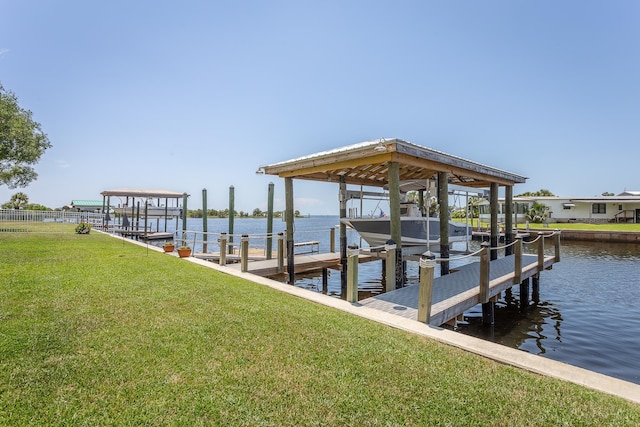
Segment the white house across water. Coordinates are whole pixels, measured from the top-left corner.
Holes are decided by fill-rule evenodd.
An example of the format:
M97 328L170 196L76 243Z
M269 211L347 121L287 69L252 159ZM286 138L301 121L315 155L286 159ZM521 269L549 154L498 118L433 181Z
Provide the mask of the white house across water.
M565 223L572 222L597 224L602 223L640 223L640 191L626 191L614 196L570 197L548 196L537 196L513 197L514 209L513 207L514 223L523 223L527 221L526 214L536 203L544 205L545 221L553 223ZM480 220L488 223L490 215L490 201L484 201L479 204ZM504 200L500 199L498 221L502 223L505 221L505 207Z

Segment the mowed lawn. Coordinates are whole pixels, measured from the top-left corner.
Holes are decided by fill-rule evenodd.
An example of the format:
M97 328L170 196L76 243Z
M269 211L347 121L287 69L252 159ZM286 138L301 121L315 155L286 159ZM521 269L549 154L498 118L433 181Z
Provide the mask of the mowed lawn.
M344 313L182 260L94 232L88 235L64 234L0 234L0 425L242 425L255 426L348 425L359 426L442 425L461 426L640 425L640 406L602 393L502 365L449 346Z

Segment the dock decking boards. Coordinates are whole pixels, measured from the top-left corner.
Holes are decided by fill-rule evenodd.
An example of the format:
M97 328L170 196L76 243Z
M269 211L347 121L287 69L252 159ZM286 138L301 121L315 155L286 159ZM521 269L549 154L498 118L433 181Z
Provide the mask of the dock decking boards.
M431 315L429 324L439 326L461 314L480 303L479 298L479 263L475 262L456 268L456 272L443 276L434 279ZM414 320L417 318L419 285L413 285L378 295L359 301L360 305L365 306ZM490 298L517 284L513 284L514 270L514 256L510 255L490 262ZM522 280L533 276L538 273L537 266L537 255L522 255ZM554 261L554 256L545 256L544 268L550 267Z
M338 269L340 266L340 253L321 253L323 254L303 255L295 255L295 273L301 273L320 270L324 268L329 268ZM255 261L248 263L248 272L256 275L268 277L277 275L278 259L270 259L272 260ZM368 255L360 255L359 258L360 263L379 259ZM241 269L241 264L228 264L227 267L239 270ZM286 273L287 260L285 256L284 263L284 268L282 273Z

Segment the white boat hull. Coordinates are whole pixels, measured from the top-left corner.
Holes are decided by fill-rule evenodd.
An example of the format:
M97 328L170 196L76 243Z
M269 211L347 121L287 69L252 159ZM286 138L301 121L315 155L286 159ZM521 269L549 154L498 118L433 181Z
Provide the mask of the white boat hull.
M416 246L424 246L436 244L440 242L440 223L438 218L414 217L401 217L401 244L403 247ZM356 230L365 241L372 247L383 246L391 239L390 232L390 220L387 216L382 218L361 218L341 219L342 222ZM449 243L453 242L466 241L470 240L471 231L464 225L449 221ZM428 230L430 238L427 240L427 220L429 220Z
M147 218L164 218L165 216L170 217L179 217L181 214L181 208L175 207L168 207L165 211L165 207L158 207L155 206L151 207L147 207ZM138 213L137 209L127 208L122 208L118 207L113 209L117 214L121 215L125 212L128 217L134 216ZM141 206L139 211L140 217L144 217L145 213L144 206Z

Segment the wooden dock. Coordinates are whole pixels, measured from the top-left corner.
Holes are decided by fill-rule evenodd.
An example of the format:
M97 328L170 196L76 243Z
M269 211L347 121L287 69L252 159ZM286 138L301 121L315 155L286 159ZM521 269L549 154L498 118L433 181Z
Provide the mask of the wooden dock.
M319 271L326 268L340 270L340 253L320 253L322 254L304 255L297 255L294 257L296 274L314 271ZM285 257L282 271L278 271L278 259L252 261L247 264L249 273L265 277L270 277L279 275L287 272L287 261ZM358 257L360 263L378 260L380 258L367 254L363 254ZM226 267L239 270L241 269L241 263L229 264Z
M453 273L435 278L433 283L432 306L429 324L439 326L461 315L467 310L480 303L480 271L479 262L474 262L457 268ZM419 295L419 285L413 285L385 293L359 301L359 304L413 320L417 320ZM515 263L514 254L490 261L489 274L489 298L495 298L503 292L520 283L514 283L515 275L514 267ZM539 257L535 255L522 255L522 270L521 281L539 274ZM551 268L555 260L555 256L545 256L543 262L543 269Z

